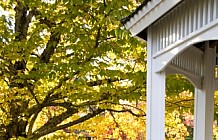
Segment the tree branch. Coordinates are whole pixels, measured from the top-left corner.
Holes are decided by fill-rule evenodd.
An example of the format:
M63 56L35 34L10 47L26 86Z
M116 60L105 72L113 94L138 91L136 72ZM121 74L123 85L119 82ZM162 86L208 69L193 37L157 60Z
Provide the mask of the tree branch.
M194 101L194 99L186 99L182 100L174 102L174 103L178 103L185 102Z
M107 104L117 105L121 106L128 107L138 110L141 112L143 112L145 115L145 113L146 112L141 109L137 107L127 104L119 104L111 102L104 102Z
M45 135L56 131L59 130L75 125L86 121L87 120L94 117L99 114L105 111L104 109L97 109L97 110L91 113L89 113L86 115L82 117L81 117L78 119L68 123L54 127L48 127L51 129L45 129L45 130L40 132L38 131L33 134L33 138L37 138L36 139L41 137Z
M71 108L66 111L57 116L54 117L48 120L48 122L46 123L41 127L35 131L33 133L33 138L38 138L45 135L50 133L55 131L49 131L53 128L57 128L59 126L56 126L66 119L71 116L72 116L72 114L78 113L78 110L74 108ZM49 128L51 129L48 129Z
M166 107L172 107L172 104L173 104L179 107L189 108L191 107L184 106L179 103L185 102L189 102L195 100L193 99L183 99L185 100L175 101L177 102L169 101L166 100L166 103L170 103L171 105L167 106L166 104Z
M105 109L108 111L117 112L118 113L122 113L127 112L133 115L133 116L140 117L146 116L146 114L137 114L132 111L133 110L127 109L118 110L112 109Z
M51 32L50 40L48 42L45 49L41 55L40 57L40 61L43 63L47 63L51 60L50 59L54 52L60 40L60 38L61 34L58 32Z
M73 104L70 102L65 102L67 101L61 102L54 102L54 100L62 99L63 98L58 98L50 100L48 100L48 102L44 104L43 103L43 107L52 106L60 106L66 108L66 109L70 107L78 108L81 107L86 107L86 106L88 107L90 105L96 105L97 103L101 103L100 102L105 100L108 99L108 96L103 96L98 100L84 102L80 104ZM53 97L52 95L51 98Z
M109 83L110 83L122 80L123 79L114 78L109 79L99 80L88 82L87 83L88 86L96 86L101 85L106 82Z
M38 111L34 113L32 118L29 123L29 128L28 129L27 136L31 136L32 134L32 130L36 119L40 111Z
M26 39L29 26L29 24L31 21L31 20L35 13L35 9L34 9L30 11L28 7L29 6L23 5L21 1L19 1L18 0L17 5L15 8L15 31L16 35L15 39L18 41L20 41L24 39Z
M26 80L26 85L31 94L39 107L41 106L37 98L34 93L32 88L30 86L28 82Z
M49 100L51 95L53 94L55 90L59 89L62 85L63 82L68 80L69 78L70 77L65 77L61 79L60 80L57 86L56 86L47 92L46 96L42 104L44 104ZM59 95L60 95L60 94L59 93ZM57 96L57 95L56 94L56 96Z
M101 34L101 25L98 29L95 41L95 44L94 49L98 47Z
M104 6L105 8L107 6L106 1L107 0L103 0Z
M115 117L112 111L109 111L109 112L113 119L116 125L116 127L119 127L119 123L117 122Z

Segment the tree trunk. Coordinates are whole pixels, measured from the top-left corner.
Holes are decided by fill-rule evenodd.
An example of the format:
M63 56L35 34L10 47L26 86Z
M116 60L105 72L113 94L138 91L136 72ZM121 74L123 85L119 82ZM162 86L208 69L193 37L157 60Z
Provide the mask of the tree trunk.
M10 109L10 113L11 117L12 118L10 122L5 128L5 135L3 136L5 140L12 138L23 137L27 138L26 132L26 128L28 123L27 120L27 116L22 116L22 114L25 114L25 110L26 112L28 106L28 102L26 101L22 101L18 102L22 105L18 105L18 103L14 101L12 101Z

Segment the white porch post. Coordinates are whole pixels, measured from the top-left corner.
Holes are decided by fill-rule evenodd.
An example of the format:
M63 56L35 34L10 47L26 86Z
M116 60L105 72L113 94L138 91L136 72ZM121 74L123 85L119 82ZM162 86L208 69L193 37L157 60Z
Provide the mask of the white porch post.
M202 89L195 89L195 112L194 117L195 115L194 126L194 140L213 140L213 126L214 106L214 88L215 74L214 69L215 71L215 49L209 47L209 42L207 42L206 45L204 57L204 71L203 75L204 78L202 82Z
M155 73L155 69L154 67L155 65L153 60L154 60L152 56L154 47L157 47L152 45L155 45L151 43L151 33L148 34L147 49L148 54L147 69L147 116L146 133L147 131L146 139L149 140L164 140L165 136L165 130L164 132L165 122L165 72Z

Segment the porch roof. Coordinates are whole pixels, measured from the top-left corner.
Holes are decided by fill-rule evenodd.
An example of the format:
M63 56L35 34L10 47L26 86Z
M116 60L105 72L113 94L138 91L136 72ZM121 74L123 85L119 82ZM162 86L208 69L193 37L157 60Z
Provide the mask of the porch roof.
M144 40L147 40L147 27L153 23L175 6L180 2L184 0L145 0L139 7L128 16L122 19L121 22L125 27L126 29L130 31L133 36L135 36L139 37Z
M136 15L141 9L142 11L142 8L146 5L147 5L148 2L152 0L145 0L142 4L137 7L131 14L121 19L121 23L124 25L129 21L130 21L131 18L134 17L135 13Z

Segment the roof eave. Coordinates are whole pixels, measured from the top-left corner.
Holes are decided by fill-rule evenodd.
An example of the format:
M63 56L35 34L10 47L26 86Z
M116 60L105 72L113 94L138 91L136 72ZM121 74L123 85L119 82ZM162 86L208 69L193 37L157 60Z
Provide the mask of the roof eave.
M135 14L130 16L132 17L127 20L125 18L122 20L126 22L122 22L127 30L129 30L133 36L137 36L145 40L147 40L147 35L142 36L144 35L141 34L146 33L147 28L153 23L160 18L176 5L183 0L150 0L142 7L139 8L141 9L136 11L138 12L133 13Z
M142 10L143 7L146 6L149 1L152 1L150 0L145 0L142 4L135 9L131 14L121 19L121 23L124 25L129 21L130 21L131 18L134 17L135 13L136 14L141 10Z

